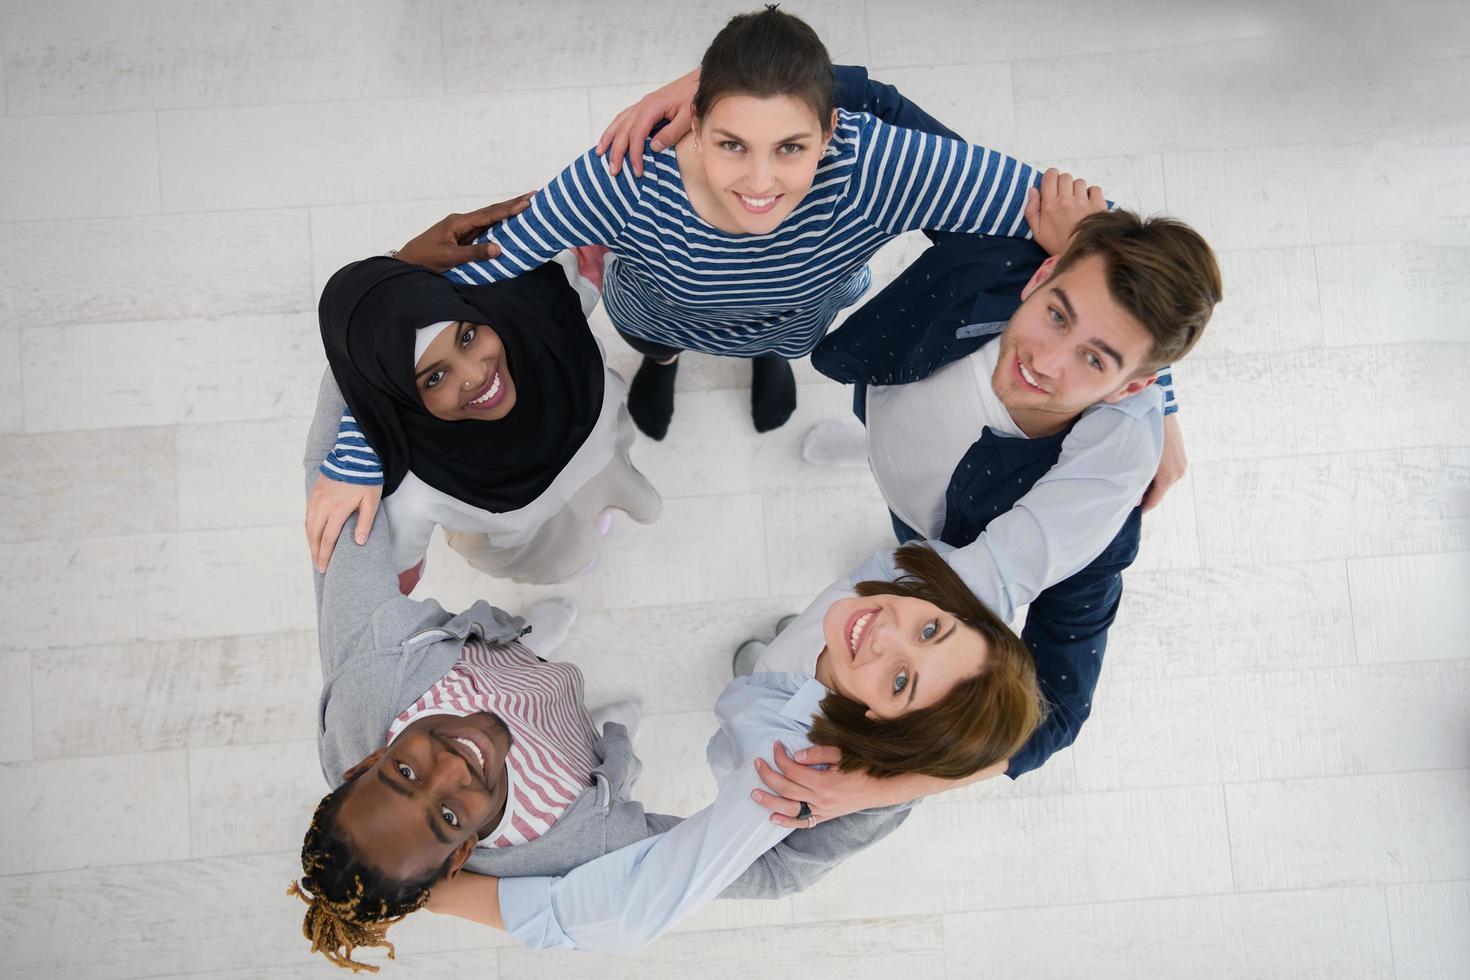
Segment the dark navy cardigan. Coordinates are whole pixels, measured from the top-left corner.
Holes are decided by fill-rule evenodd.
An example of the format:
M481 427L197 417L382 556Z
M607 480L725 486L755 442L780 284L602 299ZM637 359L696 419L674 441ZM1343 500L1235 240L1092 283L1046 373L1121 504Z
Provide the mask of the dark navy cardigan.
M1025 240L930 233L934 245L820 343L810 356L814 366L828 377L855 386L855 410L862 419L867 386L912 383L991 342L1020 303L1020 291L1046 255L1036 244ZM1122 573L1138 554L1142 512L1135 507L1110 545L1085 569L1043 591L1029 605L1022 636L1035 658L1040 684L1051 710L1043 725L1011 761L1006 774L1014 778L1041 765L1052 753L1072 743L1090 710L1109 631L1122 594ZM1009 510L1057 461L1068 429L1044 439L1002 437L986 427L958 464L947 490L943 542L958 547L972 543L994 517ZM864 68L837 68L837 103L844 109L869 112L894 125L955 135L889 86L869 80Z

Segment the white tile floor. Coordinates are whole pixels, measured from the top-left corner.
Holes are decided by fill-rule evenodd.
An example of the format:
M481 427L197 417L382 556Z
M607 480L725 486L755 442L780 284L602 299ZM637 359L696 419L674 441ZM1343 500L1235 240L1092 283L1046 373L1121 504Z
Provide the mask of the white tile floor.
M791 900L713 906L642 956L622 960L529 953L488 930L422 915L395 930L402 958L384 976L1217 977L1470 977L1470 601L1470 376L1470 7L1458 2L1189 4L1171 0L804 1L789 6L814 22L839 60L866 64L975 139L1085 172L1118 199L1194 221L1220 247L1229 296L1196 356L1178 371L1192 473L1149 520L1092 718L1076 747L1016 784L999 779L925 804L901 833ZM340 263L395 245L442 215L533 187L584 147L618 107L689 67L738 0L204 2L5 0L0 18L0 876L0 974L17 977L336 976L304 952L298 903L283 894L320 781L311 740L317 678L297 460L319 370L314 293ZM887 525L867 474L806 468L795 451L808 423L844 411L846 394L804 366L798 418L765 438L749 430L742 364L690 358L670 439L636 452L668 503L658 526L619 525L600 571L562 590L513 588L482 578L437 546L424 588L451 605L483 595L511 607L547 590L575 594L585 613L569 644L597 699L638 694L647 704L644 795L655 808L694 808L710 793L700 753L729 650L883 540ZM874 262L884 279L916 251L901 240ZM611 341L619 368L637 359Z

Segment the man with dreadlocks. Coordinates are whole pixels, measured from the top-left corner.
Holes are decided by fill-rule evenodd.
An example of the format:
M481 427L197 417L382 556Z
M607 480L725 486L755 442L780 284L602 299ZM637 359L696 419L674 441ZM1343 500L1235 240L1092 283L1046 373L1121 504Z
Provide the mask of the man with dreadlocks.
M332 790L317 806L301 850L303 876L288 889L308 905L302 929L312 948L343 968L377 970L351 957L356 947L394 948L385 935L390 926L426 904L434 884L467 871L502 877L558 875L616 849L670 829L680 818L648 813L629 796L640 769L627 728L635 713L622 703L593 719L584 707L582 674L571 664L543 660L570 623L570 611L553 603L531 608L537 629L529 635L524 620L480 601L454 616L433 600L415 600L401 595L386 522L376 521L364 545L334 548L326 573L315 576L324 685L319 704L319 752L324 775ZM859 813L789 838L765 853L721 897L768 899L803 889L847 856L892 831L902 819L886 813ZM329 372L324 378L304 461L308 490L336 437L341 396ZM345 545L355 533L355 516L339 532Z

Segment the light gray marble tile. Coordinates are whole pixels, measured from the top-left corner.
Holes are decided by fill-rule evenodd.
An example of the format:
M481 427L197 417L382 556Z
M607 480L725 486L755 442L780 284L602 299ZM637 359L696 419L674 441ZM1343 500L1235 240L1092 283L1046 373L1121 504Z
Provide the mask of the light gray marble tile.
M1470 768L1470 663L1452 662L1361 666L1312 671L1236 675L1225 678L1210 706L1217 729L1221 772L1226 782L1309 776L1349 775L1410 770Z
M1199 525L1201 555L1208 565L1364 557L1432 551L1466 550L1470 541L1470 450L1455 448L1429 452L1414 450L1202 463L1191 469L1199 511L1210 516Z
M555 31L548 31L545 12L529 6L487 5L466 0L451 0L444 12L446 65L450 92L483 92L593 85L647 83L644 94L696 68L705 49L731 16L755 9L734 0L696 0L673 11L654 4L568 0L557 7ZM865 63L867 56L866 21L840 0L809 0L798 14L814 28L837 63Z
M1464 341L1463 310L1470 305L1470 248L1441 247L1426 243L1379 243L1317 246L1314 251L1326 343L1336 346L1398 342L1438 342L1459 343Z
M751 599L770 594L789 594L768 587L761 499L756 493L665 500L661 518L648 527L616 515L602 554L594 568L554 585L528 586L491 578L474 570L436 535L430 547L426 570L415 596L433 596L447 608L463 608L481 597L508 609L519 609L545 595L566 595L576 600L582 612Z
M22 650L0 650L0 762L14 762L27 761L33 758L32 698L32 664L30 652Z
M177 527L176 472L172 432L165 428L144 429L104 429L92 431L0 436L0 456L12 462L0 477L0 542L166 531ZM32 382L55 398L71 401L75 388L39 377Z
M425 99L394 99L226 109L162 111L158 117L164 210L169 212L283 207L477 195L487 186L531 189L549 180L591 144L586 124L586 95L582 89Z
M37 222L11 225L0 239L0 322L17 326L143 320L316 310L315 295L311 287L307 214L302 210Z
M1210 7L1182 6L1148 0L1100 5L1074 0L1043 4L1014 0L942 0L918 5L871 2L867 4L872 53L870 64L877 66L981 62L1014 58L1047 58L1164 47L1263 34L1274 27L1262 4L1246 3Z
M1302 671L1245 672L1217 677L1101 683L1090 722L1074 747L1080 789L1091 790L1365 774L1421 769L1470 768L1470 669L1463 662L1358 666Z
M20 330L0 327L0 432L17 432L22 429L23 421L20 358Z
M636 745L644 770L635 789L635 797L651 812L687 816L712 803L718 788L706 758L705 750L710 738L720 727L710 705L699 711L650 715L644 718Z
M981 963L996 975L1048 980L1076 977L1081 964L1087 964L1086 974L1099 980L1186 976L1222 980L1246 977L1295 977L1321 980L1394 978L1394 958L1380 888L1245 895L1228 895L948 915L944 917L946 959L953 977Z
M0 798L0 875L172 860L186 856L189 830L187 774L183 752L99 756L87 759L8 763L0 767L6 791Z
M1470 771L1461 770L1239 784L1225 786L1235 887L1244 890L1403 883L1470 878L1470 839L1464 834L1464 816L1470 801Z
M188 752L190 856L198 858L284 851L300 846L316 803L328 792L318 760L316 740L312 739L207 748L191 747Z
M1161 503L1143 517L1139 554L1132 568L1140 572L1176 568L1191 568L1201 564L1197 509L1192 476L1187 472L1185 477L1171 488ZM1188 430L1186 425L1186 445L1189 441Z
M864 487L830 488L820 492L801 490L774 491L765 495L765 535L772 593L815 596L833 582L846 576L877 549L897 547L888 511L874 484Z
M310 209L312 278L315 294L319 295L331 275L346 264L400 247L450 213L466 213L533 189L535 185L499 187L496 183L497 173L483 174L484 185L465 197L314 207Z
M1335 666L1354 662L1353 611L1342 561L1284 565L1232 566L1127 574L1121 606L1111 636L1103 675L1120 681L1232 674L1240 672Z
M233 969L242 964L296 966L314 964L301 928L304 904L284 894L288 884L301 875L298 853L258 857L174 861L117 868L91 868L60 873L0 877L0 939L9 955L8 967L21 976L120 978ZM317 959L319 973L328 967Z
M76 542L0 544L0 616L13 631L15 647L47 646L82 636L99 643L139 639L179 639L201 636L301 630L314 627L314 609L299 525L286 528L258 528L99 538Z
M1313 239L1307 174L1318 176L1324 168L1317 151L1301 146L1267 145L1247 148L1165 153L1164 158L1165 185L1171 215L1192 224L1215 249L1235 251L1269 249L1309 245Z
M497 955L493 948L485 949L470 949L441 953L434 952L401 954L389 960L383 951L370 949L354 953L354 959L386 969L395 980L441 980L446 977L472 977L476 980L494 980L498 975ZM327 967L321 960L286 966L261 967L194 974L198 980L321 980ZM410 920L399 928L410 929L414 920ZM487 935L492 931L485 927Z
M1194 365L1201 359L1235 357L1242 354L1299 352L1324 346L1322 306L1318 293L1313 250L1302 247L1246 251L1225 251L1218 254L1224 286L1224 297L1196 347L1178 372L1194 378ZM1292 361L1310 363L1307 357L1298 357ZM1192 415L1196 402L1189 406Z
M892 918L848 923L812 924L668 935L650 949L630 956L565 951L535 951L511 946L500 951L500 977L552 980L597 976L609 980L628 980L650 978L685 978L696 975L728 978L769 974L775 950L781 951L780 972L812 977L841 977L856 980L887 980L898 973L937 974L944 969L940 922L927 918Z
M98 644L40 650L33 655L34 697L38 754L42 758L217 746L309 737L315 732L317 700L322 681L314 631L238 636L207 639L164 640L154 637L141 642Z
M1347 563L1359 662L1390 662L1437 659L1470 658L1470 607L1462 600L1470 591L1470 554L1463 552L1354 560Z
M889 914L935 914L943 912L1149 898L1164 895L1213 894L1232 888L1224 807L1218 786L975 800L944 794L923 803L897 832L832 871L821 883L793 898L797 921L819 921Z
M32 432L312 416L325 361L313 316L302 313L192 320L83 325L29 329L22 331L21 354L27 428ZM59 377L70 387L90 394L84 399L56 397ZM303 437L285 450L298 459Z
M1399 977L1413 977L1422 980L1450 980L1470 974L1470 932L1463 927L1470 919L1470 882L1452 882L1388 886L1387 891L1389 919L1393 941L1394 958Z
M659 491L667 497L791 489L814 491L822 487L862 487L874 485L868 467L816 467L801 459L801 445L810 428L822 420L847 418L851 416L852 390L825 379L821 383L799 385L796 411L784 426L769 433L757 433L749 422L750 398L747 390L725 388L679 393L676 422L663 442L639 441L635 448L635 462Z
M1435 111L1434 86L1462 81L1466 72L1461 60L1404 62L1314 19L1300 29L1274 32L1273 36L1219 40L1152 50L1012 61L1021 143L1031 152L1105 152L1122 144L1136 150L1167 150L1305 142L1321 144L1428 136L1443 141L1463 140L1468 125L1464 113Z
M1470 344L1399 344L1324 350L1286 359L1277 354L1254 354L1192 360L1187 366L1189 399L1186 438L1194 462L1231 458L1284 456L1341 451L1355 452L1420 447L1433 453L1435 448L1466 441L1463 420L1470 398L1403 397L1430 377L1470 377ZM1303 398L1312 401L1312 412L1300 411Z
M630 698L639 699L649 714L710 709L730 679L730 662L736 646L750 636L769 639L779 618L802 608L809 598L765 598L588 611L582 613L564 643L554 652L554 658L575 663L584 674L588 704L593 707Z
M1167 153L1164 158L1166 188L1172 213L1193 224L1219 250L1390 241L1415 241L1442 234L1453 220L1463 220L1470 207L1470 161L1461 147L1397 143L1358 143L1328 146L1289 145Z
M1078 790L1086 791L1132 790L1157 786L1208 785L1221 781L1220 741L1231 736L1218 730L1211 707L1219 681L1215 678L1179 678L1132 682L1111 679L1105 671L1094 697L1091 715L1072 746Z
M390 961L382 951L368 950L355 953L354 958L360 962L373 964L390 972L394 980L441 980L446 977L473 977L477 980L494 980L498 975L497 955L493 949L471 949L442 953L422 953L398 955ZM325 963L308 961L290 966L261 967L194 974L198 980L321 980L326 968ZM412 919L402 928L411 928Z
M185 530L260 525L283 525L303 520L305 503L301 493L303 475L302 450L310 420L302 417L256 421L176 425L173 446L178 463L178 526Z
M160 208L158 142L153 112L39 117L0 117L0 171L6 174L4 193L0 195L0 221L53 220L156 213Z
M242 6L202 6L170 0L137 0L115 3L93 1L61 5L33 2L7 4L0 25L7 38L6 71L11 114L68 113L251 103L275 103L440 94L443 90L438 13L432 0L394 0L390 2L338 2L328 5L290 4L277 0Z
M1092 154L1114 152L1121 145L1139 151L1275 142L1280 136L1275 116L1253 110L1266 103L1272 86L1265 76L1280 73L1279 57L1273 39L1257 38L1158 48L1154 50L1013 60L1012 67L1020 144L1032 154ZM1223 100L1220 89L1229 86L1232 97Z

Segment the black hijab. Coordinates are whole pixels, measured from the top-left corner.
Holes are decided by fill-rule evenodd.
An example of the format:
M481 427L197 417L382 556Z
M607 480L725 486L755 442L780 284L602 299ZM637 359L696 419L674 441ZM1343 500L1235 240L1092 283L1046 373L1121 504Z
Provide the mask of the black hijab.
M460 286L428 269L377 256L343 267L327 283L318 306L321 331L329 366L362 432L383 463L385 496L395 491L410 469L431 486L470 505L493 512L510 512L529 504L546 489L584 442L598 420L605 392L602 359L575 292L553 262L518 278L494 285ZM488 325L502 340L505 366L516 387L516 404L504 419L443 421L422 405L414 374L415 330L445 320Z

